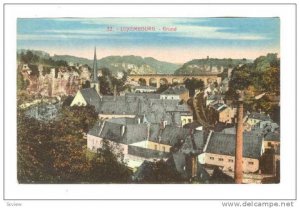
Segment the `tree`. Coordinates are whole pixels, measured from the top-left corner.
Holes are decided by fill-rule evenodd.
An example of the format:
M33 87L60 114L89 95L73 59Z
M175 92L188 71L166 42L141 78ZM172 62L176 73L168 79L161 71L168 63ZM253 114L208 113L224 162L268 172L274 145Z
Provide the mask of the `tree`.
M129 86L125 86L127 85L125 84L127 80L127 73L124 71L122 72L123 74L122 78L117 78L113 76L110 77L111 81L113 87L116 87L116 90L117 94L118 94L126 89Z
M261 56L255 59L253 63L244 64L243 66L234 68L232 73L232 77L229 83L229 90L226 96L233 98L235 94L236 90L244 90L250 88L248 87L253 87L253 91L259 92L274 93L279 96L280 92L280 61L277 57L277 54L267 54L267 56Z
M272 92L277 95L280 95L280 68L278 67L271 67L263 73L262 80L262 85L265 90L269 92Z
M89 181L89 174L91 165L86 155L86 141L79 135L75 135L65 134L67 135L56 136L52 138L51 145L52 147L50 151L50 159L52 163L52 168L55 175L54 182L59 183L83 183Z
M26 79L25 81L24 77L20 71L18 69L17 74L17 89L18 91L22 90L26 90L29 85L29 81Z
M49 122L44 122L31 118L26 117L25 112L18 108L17 138L18 140L17 148L18 162L18 181L21 183L52 183L79 182L86 179L85 178L89 169L89 164L85 156L86 149L84 146L86 142L83 138L83 132L85 132L94 125L97 115L91 106L83 107L82 105L81 108L63 108L60 113L65 116Z
M196 89L203 90L204 90L204 82L202 80L198 80L194 78L190 79L189 78L184 81L185 86L189 91L190 98L191 97L195 95L195 91Z
M92 128L98 117L98 116L95 110L95 107L90 105L86 105L88 106L71 106L73 107L68 106L64 107L61 111L60 120L61 125L62 123L62 128L68 127L69 128L64 130L66 131L71 131L70 133L74 134L79 133L87 132L90 128Z
M124 162L124 156L121 149L118 145L111 145L108 141L104 141L102 147L97 153L93 159L87 157L86 141L83 137L83 132L85 132L93 126L97 118L94 107L90 106L76 106L72 107L67 107L60 109L60 116L55 120L48 122L43 122L32 118L28 118L23 110L18 109L17 138L18 138L17 151L17 174L19 183L124 183L129 181L131 173Z
M17 125L17 177L19 183L50 183L53 179L49 165L50 161L48 152L49 148L49 138L46 137L48 133L45 128L47 126L42 124L35 119L27 118L23 110L18 109L17 114L18 118Z
M90 81L89 80L85 81L85 82L82 86L83 89L88 88L92 87L91 86Z
M121 149L119 145L115 143L111 143L107 140L102 140L101 147L97 151L96 155L91 161L91 169L89 179L90 177L90 182L99 183L126 183L130 181L131 172L126 165L124 161L124 156Z
M185 181L185 180L181 175L176 169L174 163L166 162L162 160L157 161L153 162L148 161L144 161L142 164L134 174L133 179L134 182L139 183L154 183L158 184L169 183L181 183Z
M167 84L164 84L160 85L160 86L156 91L156 93L160 94L161 93L168 89L168 88L171 86Z
M121 78L116 78L116 77L112 75L111 71L107 68L101 68L102 74L102 76L98 78L100 85L100 90L101 94L106 95L113 95L114 93L114 88L116 88L116 93L119 94L120 92L125 90L129 88L128 87L126 84L127 78L127 74L124 70L123 73L122 71L123 75Z

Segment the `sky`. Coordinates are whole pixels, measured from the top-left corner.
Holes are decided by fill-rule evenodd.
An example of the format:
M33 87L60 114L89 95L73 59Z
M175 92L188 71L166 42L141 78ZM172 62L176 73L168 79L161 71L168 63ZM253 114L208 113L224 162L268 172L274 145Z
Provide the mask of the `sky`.
M135 55L145 57L152 57L159 60L175 63L184 63L192 59L205 58L208 56L212 58L241 58L254 59L260 56L269 53L276 53L280 54L280 18L25 18L19 18L17 21L17 49L27 49L42 50L47 52L51 55L70 55L93 59L94 47L97 47L97 58L100 58L112 55Z

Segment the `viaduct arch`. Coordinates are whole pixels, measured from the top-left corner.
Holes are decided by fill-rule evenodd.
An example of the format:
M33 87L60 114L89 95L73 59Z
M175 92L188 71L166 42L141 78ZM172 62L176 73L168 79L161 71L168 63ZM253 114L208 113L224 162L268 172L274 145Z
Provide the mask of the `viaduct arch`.
M184 75L164 74L137 74L130 74L132 75L128 75L128 79L134 81L145 80L145 84L148 86L155 86L158 88L164 83L170 84L175 83L179 83L179 84L183 83L186 79L191 78L199 79L203 80L204 84L206 85L210 83L217 82L219 85L221 82L221 77L218 76L218 74L213 74L193 75Z

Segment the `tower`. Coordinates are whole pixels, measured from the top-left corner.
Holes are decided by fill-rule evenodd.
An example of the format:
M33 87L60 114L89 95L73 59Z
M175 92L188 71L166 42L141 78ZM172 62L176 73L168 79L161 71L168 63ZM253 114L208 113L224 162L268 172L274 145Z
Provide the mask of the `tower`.
M97 73L97 61L96 50L96 46L94 49L94 54L93 67L91 84L90 84L92 89L93 88L94 88L100 96L100 90L98 78Z
M237 91L238 96L237 101L238 106L237 113L237 118L236 137L235 157L235 168L234 175L235 183L240 184L242 183L243 179L243 102L244 96L243 91Z

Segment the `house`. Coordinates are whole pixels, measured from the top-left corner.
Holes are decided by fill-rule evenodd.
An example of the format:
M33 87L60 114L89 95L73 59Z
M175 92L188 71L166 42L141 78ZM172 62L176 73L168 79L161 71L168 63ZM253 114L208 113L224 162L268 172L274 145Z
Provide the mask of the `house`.
M185 135L185 138L181 138L177 139L177 141L173 146L171 150L172 154L168 159L167 162L175 171L179 173L184 180L195 181L203 183L207 183L209 179L209 175L204 168L198 161L197 156L202 153L206 142L206 139L203 131L198 131L190 129L188 135Z
M279 125L271 120L266 120L262 121L258 123L259 127L259 128L268 130L272 132L273 132L278 129L279 129Z
M134 92L137 93L151 93L156 92L157 88L152 86L137 86L134 88Z
M181 126L183 127L185 125L193 122L193 115L192 115L189 113L185 114L181 114Z
M217 166L225 170L234 171L235 151L236 134L227 134L215 132L211 132L208 137L206 145L204 148L204 153L198 157L200 163L205 164L211 166ZM244 133L243 138L243 171L246 173L253 173L259 170L259 160L261 156L264 151L263 146L263 137L257 134Z
M149 149L142 147L135 146L131 145L128 145L128 154L124 157L128 167L129 167L134 170L135 169L139 168L145 161L153 162L161 160L165 160L169 157L169 153L167 152L162 152L157 150Z
M189 98L189 90L183 86L177 85L179 86L170 87L166 90L160 94L160 99L178 100L184 100L186 102Z
M61 107L59 102L55 104L49 103L42 103L40 104L35 105L37 106L33 106L26 110L25 115L28 117L34 118L40 121L49 122L47 121L53 120L57 117L58 113L58 109Z
M264 140L263 145L265 150L268 149L274 149L275 151L279 151L280 147L280 133L278 132L269 132L264 136Z
M168 125L164 126L163 123L162 124L150 125L149 126L149 139L139 142L132 144L134 146L138 146L143 147L149 149L156 150L164 152L170 152L172 147L179 142L180 142L180 140L184 141L189 134L189 130L181 127L179 127Z
M101 143L103 139L105 139L115 143L119 144L123 150L124 155L128 154L128 145L139 141L143 141L147 139L147 124L123 124L116 122L107 120L109 121L101 121L97 122L95 126L88 132L87 137L87 148L92 151L96 152L98 148L101 148Z
M178 173L184 181L187 181L192 182L193 180L202 183L208 183L210 178L209 174L207 172L203 166L203 165L199 163L196 160L196 164L195 166L191 156L179 151L178 152L172 153L172 154L168 159L166 162L168 165L173 171Z
M264 140L263 144L265 151L261 158L260 162L261 166L261 173L266 174L271 174L275 175L276 182L277 184L280 180L280 176L279 178L280 172L280 133L279 131L275 131L273 132L269 132L264 136Z
M96 89L92 88L86 88L79 90L76 94L70 106L75 106L73 105L82 106L91 105L95 106L96 111L99 110L99 104L101 100L101 98L99 94L97 93Z
M210 177L206 170L204 169L203 165L199 164L194 155L199 154L194 151L201 147L196 145L203 145L203 142L192 142L192 137L185 139L182 142L178 143L178 148L174 148L166 160L162 160L149 162L150 161L144 161L134 174L133 178L135 182L147 183L155 181L163 180L159 182L190 182L195 181L199 183L208 183Z
M109 143L121 149L127 163L129 167L134 168L138 167L145 160L149 160L160 159L165 158L168 153L167 149L163 149L161 144L159 148L155 148L155 146L151 143L149 138L154 138L158 133L158 129L154 127L150 129L150 125L148 124L140 123L139 118L114 118L106 120L97 122L92 129L88 132L87 137L87 149L93 152L97 152L97 148L101 148L103 140L109 141Z
M179 100L159 99L161 95L150 93L127 93L123 96L100 96L94 88L86 88L78 91L71 104L71 106L78 105L94 105L100 119L123 118L121 117L133 118L137 116L144 116L148 123L160 123L163 121L167 124L179 126L182 126L187 123L192 122L192 118L193 119L191 110L186 103L180 103Z
M124 96L103 96L99 103L99 109L98 111L100 120L101 119L105 119L116 118L124 117L133 118L137 116L135 115L138 115L139 104L139 100L138 98L132 99L130 99Z
M230 107L223 103L216 103L212 104L212 103L208 106L210 106L211 113L214 118L215 118L217 122L229 124L234 123L235 112L233 108Z
M249 125L254 126L259 125L260 122L265 121L272 121L269 115L264 114L266 113L260 112L261 113L256 112L252 112L248 117L247 121L246 121Z
M224 103L224 95L212 94L208 95L206 97L206 106L207 106L212 103L216 102L217 103Z
M187 141L192 137L193 142L190 142L195 149L203 148L204 138L202 131L195 131L191 137L190 130L179 127L167 125L163 127L163 124L157 124L143 123L142 119L138 117L134 118L114 118L97 122L93 128L87 133L87 147L90 151L95 152L100 148L104 139L109 141L112 144L116 145L121 148L124 155L131 167L137 167L145 160L161 159L166 157L166 156L171 150L171 148L182 141Z

